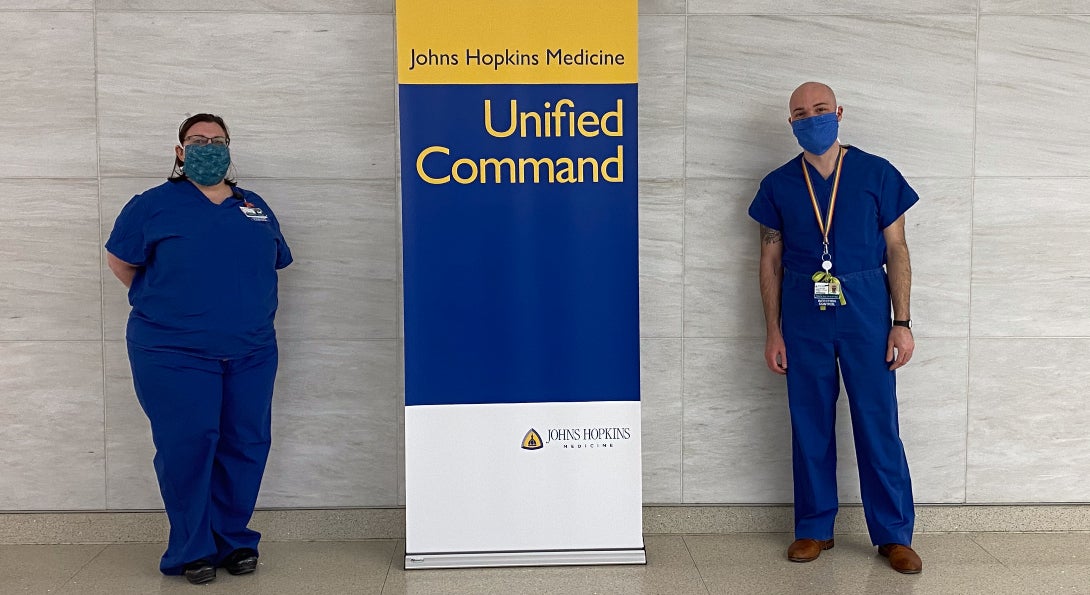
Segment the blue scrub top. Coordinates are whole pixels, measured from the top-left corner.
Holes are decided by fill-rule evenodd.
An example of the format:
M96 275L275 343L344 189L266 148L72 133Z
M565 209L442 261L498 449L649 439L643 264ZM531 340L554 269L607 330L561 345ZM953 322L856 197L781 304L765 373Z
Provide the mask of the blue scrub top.
M239 357L276 342L273 321L277 307L277 270L288 266L293 258L275 217L260 195L236 187L234 196L217 205L207 199L199 189L187 180L169 181L133 197L119 213L105 249L121 260L139 267L128 293L131 310L127 331L128 342L146 349L182 352L209 358L224 359ZM246 201L261 213L249 209L250 217L242 210Z
M882 158L848 145L843 161L840 183L829 242L829 250L833 265L832 274L841 275L879 268L886 263L886 244L882 231L896 220L918 201L919 197L896 168ZM820 271L823 242L802 171L802 153L797 157L767 175L762 181L759 189L748 210L750 216L764 226L780 231L784 241L783 266L788 270L807 275ZM812 165L806 163L823 218L827 216L835 174L825 180Z

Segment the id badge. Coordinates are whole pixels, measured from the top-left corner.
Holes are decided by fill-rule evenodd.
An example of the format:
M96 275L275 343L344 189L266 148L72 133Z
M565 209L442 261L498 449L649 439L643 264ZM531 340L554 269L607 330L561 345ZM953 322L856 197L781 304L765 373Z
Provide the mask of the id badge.
M255 207L241 206L240 209L248 218L254 221L264 222L268 220L268 217L261 208Z
M841 286L839 281L833 280L820 282L814 282L814 293L815 305L824 308L830 306L834 307L840 305L841 295Z

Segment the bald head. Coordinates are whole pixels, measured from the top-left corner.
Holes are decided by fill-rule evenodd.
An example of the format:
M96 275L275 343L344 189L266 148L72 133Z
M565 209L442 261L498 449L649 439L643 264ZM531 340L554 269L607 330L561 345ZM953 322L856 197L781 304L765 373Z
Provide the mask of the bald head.
M799 86L791 95L789 102L789 121L792 121L837 110L837 104L834 92L828 85L817 82L806 82Z

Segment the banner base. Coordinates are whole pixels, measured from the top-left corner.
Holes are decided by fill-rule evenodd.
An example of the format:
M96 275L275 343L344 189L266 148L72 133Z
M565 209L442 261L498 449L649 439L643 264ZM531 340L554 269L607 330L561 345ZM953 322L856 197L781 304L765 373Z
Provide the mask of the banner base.
M550 566L585 565L607 565L646 564L645 548L634 549L505 552L482 552L458 554L405 554L405 570L422 569L493 567Z

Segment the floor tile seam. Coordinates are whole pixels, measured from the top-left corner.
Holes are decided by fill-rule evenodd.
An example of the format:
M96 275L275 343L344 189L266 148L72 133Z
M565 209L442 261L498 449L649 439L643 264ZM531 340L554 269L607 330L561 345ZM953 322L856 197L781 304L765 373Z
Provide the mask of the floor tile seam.
M706 592L711 595L711 591L700 567L692 553L687 540L688 534L681 534L682 543L685 548L686 553L691 561L699 579Z
M393 542L389 556L389 562L386 573L383 578L383 582L379 590L379 593L385 593L387 584L389 584L391 576L394 571L394 565L397 561L399 557L398 554L400 550L398 546L400 539L390 540Z
M63 589L69 585L72 581L91 565L109 548L115 544L102 544L100 549L83 564L68 576L60 579L49 592L57 593L61 593Z
M970 541L988 556L1005 569L1009 571L1013 570L1012 567L1005 563L1002 559L997 556L987 547L976 539L982 533L978 532L971 532L967 534Z

